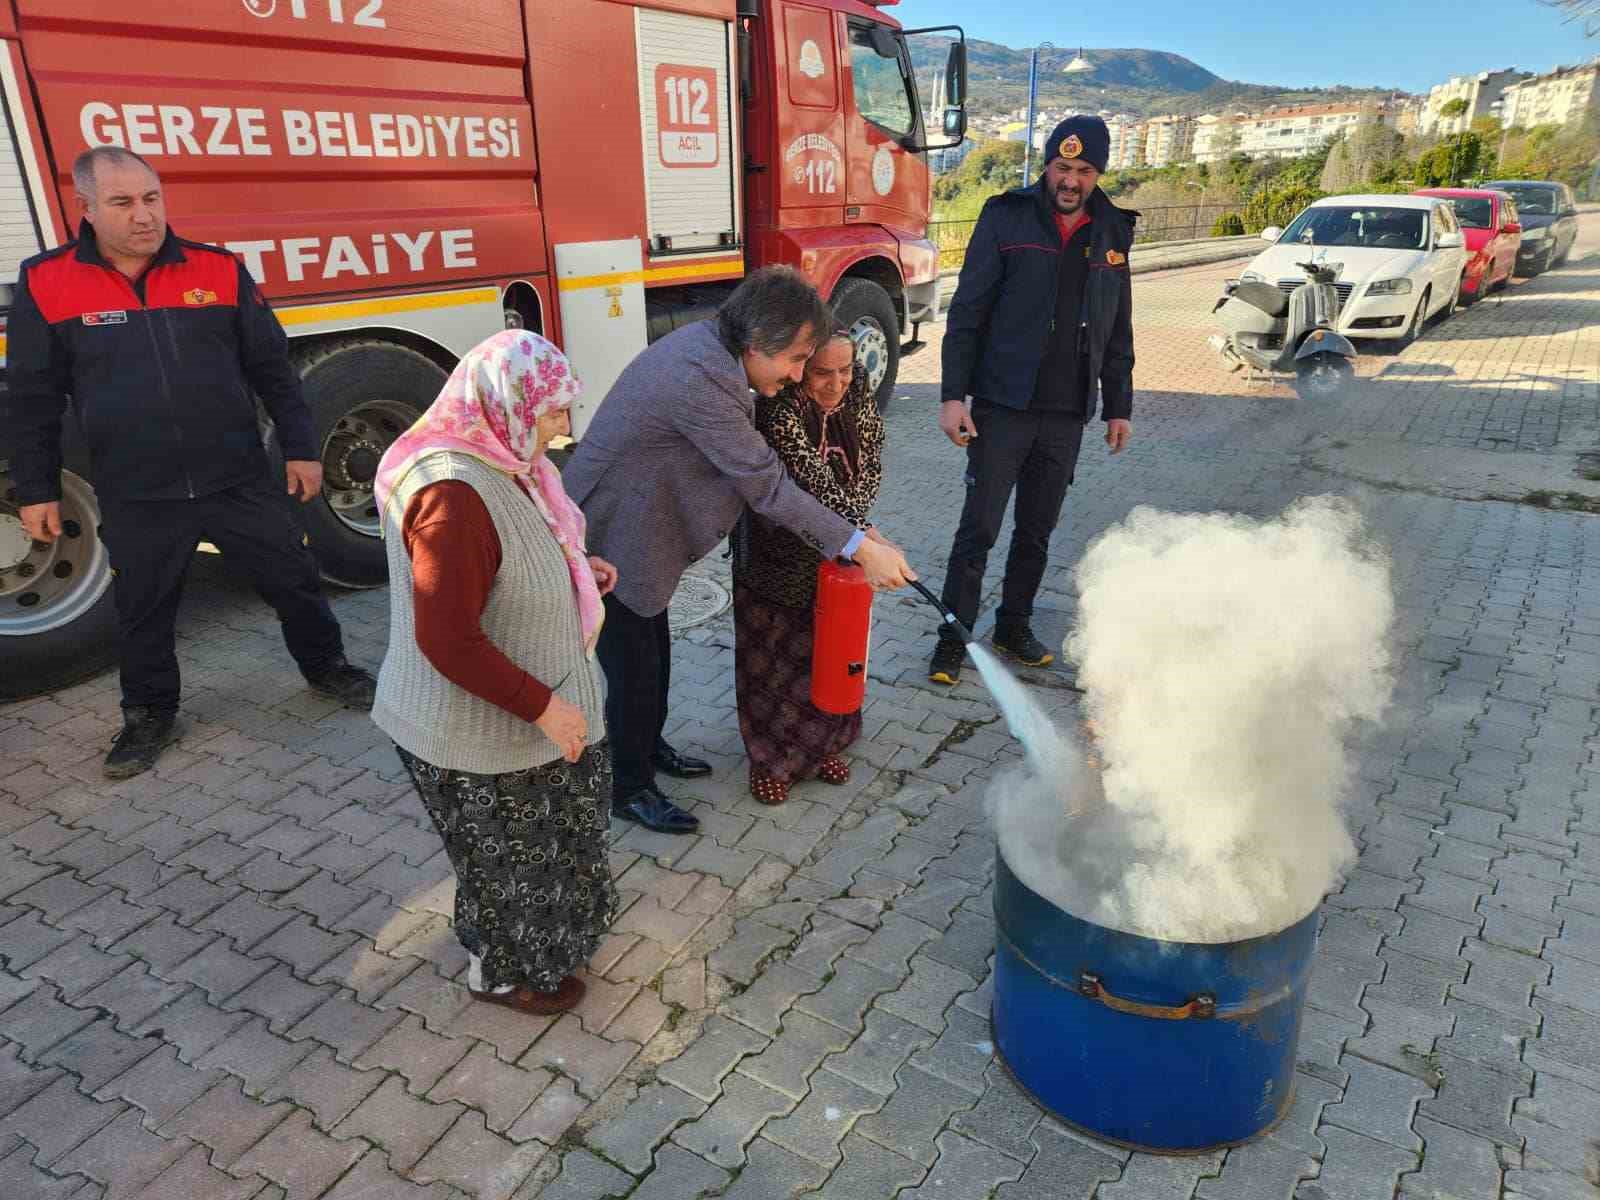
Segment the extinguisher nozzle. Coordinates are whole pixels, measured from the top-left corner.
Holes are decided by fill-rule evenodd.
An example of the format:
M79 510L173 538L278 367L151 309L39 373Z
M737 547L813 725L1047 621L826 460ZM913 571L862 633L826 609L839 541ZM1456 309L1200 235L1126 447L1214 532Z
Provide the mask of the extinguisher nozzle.
M971 630L962 622L942 603L938 597L919 581L911 580L911 584L940 614L943 621L961 640L964 644L971 644L974 639Z

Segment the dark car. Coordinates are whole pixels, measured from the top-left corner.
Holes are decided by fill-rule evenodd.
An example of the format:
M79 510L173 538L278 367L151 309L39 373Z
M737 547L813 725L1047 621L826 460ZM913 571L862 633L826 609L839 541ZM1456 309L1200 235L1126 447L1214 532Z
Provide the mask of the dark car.
M1521 219L1522 239L1517 261L1517 275L1527 277L1564 263L1577 236L1578 226L1576 202L1572 189L1565 184L1539 181L1500 180L1485 182L1481 187L1507 192L1512 196Z

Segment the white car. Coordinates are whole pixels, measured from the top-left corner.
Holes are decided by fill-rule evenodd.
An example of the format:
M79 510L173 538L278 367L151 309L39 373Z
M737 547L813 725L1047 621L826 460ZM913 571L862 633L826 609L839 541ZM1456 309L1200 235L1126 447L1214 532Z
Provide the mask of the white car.
M1457 220L1449 201L1436 197L1403 195L1346 195L1323 198L1302 211L1285 231L1271 226L1260 235L1275 245L1255 257L1240 280L1272 283L1288 293L1305 281L1305 274L1296 264L1309 261L1337 266L1336 284L1342 305L1336 328L1350 338L1399 339L1409 343L1436 314L1449 315L1458 307L1468 256Z

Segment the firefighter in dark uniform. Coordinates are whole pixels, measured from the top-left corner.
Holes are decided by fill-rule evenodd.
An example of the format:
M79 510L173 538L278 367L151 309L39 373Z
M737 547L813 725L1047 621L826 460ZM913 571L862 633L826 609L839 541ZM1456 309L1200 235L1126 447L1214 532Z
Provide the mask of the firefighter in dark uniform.
M976 620L988 559L1015 491L1014 527L993 634L995 648L1026 666L1046 666L1055 655L1031 630L1033 603L1045 572L1049 543L1075 470L1083 433L1098 403L1111 453L1119 453L1131 438L1133 339L1128 261L1137 214L1114 206L1097 185L1109 156L1109 130L1097 116L1072 116L1058 125L1044 144L1045 171L1035 183L989 199L978 218L948 315L943 343L940 426L967 453L965 502L948 562L942 601L970 629ZM945 626L929 665L929 680L950 686L958 682L966 648Z
M122 729L104 762L107 777L124 778L146 771L175 736L181 684L174 628L185 574L199 541L212 542L277 612L289 650L312 689L353 708L371 708L374 678L346 660L339 626L322 594L315 562L292 521L280 484L270 479L253 396L258 394L275 424L286 461L287 493L305 502L319 495L322 474L312 424L282 328L242 264L225 249L180 239L167 228L160 179L144 159L118 147L100 147L80 154L72 172L82 220L77 240L22 264L8 323L8 390L0 417L14 442L12 469L23 526L34 540L50 542L60 535L61 433L70 395L88 449L111 563L121 636Z

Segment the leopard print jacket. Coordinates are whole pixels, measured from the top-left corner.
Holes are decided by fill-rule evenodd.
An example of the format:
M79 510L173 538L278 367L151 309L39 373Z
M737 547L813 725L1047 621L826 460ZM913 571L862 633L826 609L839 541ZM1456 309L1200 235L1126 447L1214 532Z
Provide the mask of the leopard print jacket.
M772 399L756 398L756 426L783 462L792 480L835 512L864 529L881 484L884 423L858 366L840 407L855 417L861 456L853 480L843 484L809 438L800 412L804 399L797 384L789 384ZM792 533L747 509L731 539L734 581L767 601L790 607L809 608L814 600L820 555Z

